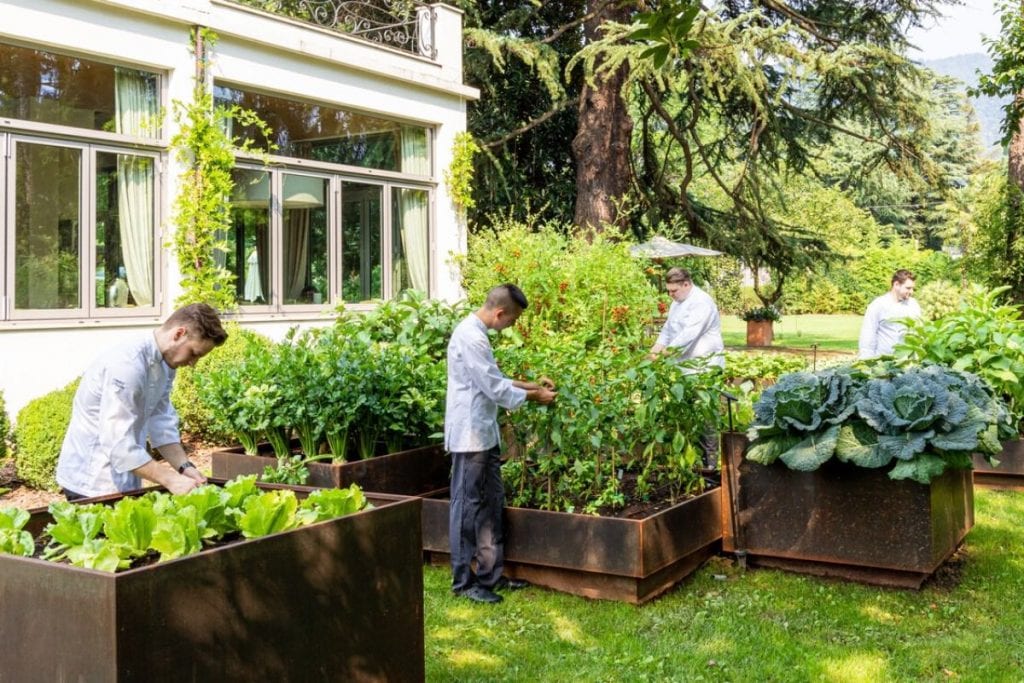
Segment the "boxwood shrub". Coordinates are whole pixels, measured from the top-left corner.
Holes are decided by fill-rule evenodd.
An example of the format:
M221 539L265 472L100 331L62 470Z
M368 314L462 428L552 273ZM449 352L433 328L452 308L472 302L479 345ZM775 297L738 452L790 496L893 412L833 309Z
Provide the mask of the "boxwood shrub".
M71 418L72 404L80 379L76 379L67 386L30 401L18 414L14 434L16 468L19 479L33 488L51 490L56 490L55 470L64 436Z
M231 323L225 326L228 336L226 342L203 358L193 367L183 367L177 371L171 398L172 403L180 418L180 430L214 442L227 443L236 441L234 435L224 433L216 428L210 409L201 399L197 388L196 377L241 361L248 347L247 341L270 348L272 344L271 340L261 334L242 328L236 323Z
M11 426L8 414L7 415L5 400L2 392L0 392L0 461L7 457L8 451L8 439L10 435Z

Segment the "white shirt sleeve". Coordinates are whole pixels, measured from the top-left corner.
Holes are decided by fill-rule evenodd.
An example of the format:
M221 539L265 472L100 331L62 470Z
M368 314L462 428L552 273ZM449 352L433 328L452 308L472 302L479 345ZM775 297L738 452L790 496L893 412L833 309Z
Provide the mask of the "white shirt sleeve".
M859 340L859 357L863 359L876 357L878 355L876 351L877 347L877 336L879 323L880 307L875 305L873 301L867 308L862 324Z
M140 444L139 436L144 428L144 417L139 409L144 403L144 387L137 373L128 372L122 373L108 372L104 378L98 416L99 436L97 447L99 457L109 460L114 473L123 474L151 462L149 454Z
M170 400L170 394L173 386L172 382L168 382L166 388L155 405L154 410L147 423L147 430L149 441L155 449L169 444L180 443L179 417Z
M525 401L527 392L513 385L512 380L503 375L497 365L488 341L484 338L473 340L464 347L462 360L467 376L475 388L496 404L507 409L515 409Z

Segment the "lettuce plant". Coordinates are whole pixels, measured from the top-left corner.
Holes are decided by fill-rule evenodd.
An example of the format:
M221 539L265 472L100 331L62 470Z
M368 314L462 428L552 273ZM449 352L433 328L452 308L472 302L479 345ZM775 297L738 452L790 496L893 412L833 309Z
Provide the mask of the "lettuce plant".
M34 543L31 535L22 529L30 518L29 512L16 508L9 507L0 509L0 553L29 556L34 552Z
M977 376L936 365L901 367L882 361L851 367L782 376L777 384L765 391L755 406L755 421L749 432L751 442L746 459L767 465L779 460L794 470L811 471L833 457L862 467L878 468L891 466L889 476L894 479L911 479L925 484L949 468L970 468L972 453L981 453L989 459L1001 449L1000 439L1014 433L1006 406Z

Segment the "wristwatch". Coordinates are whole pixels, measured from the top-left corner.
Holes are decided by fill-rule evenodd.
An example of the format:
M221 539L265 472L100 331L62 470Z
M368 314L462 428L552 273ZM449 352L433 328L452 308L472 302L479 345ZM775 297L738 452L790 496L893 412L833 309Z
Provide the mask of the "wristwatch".
M195 468L195 465L190 461L186 459L177 469L178 473L183 474L186 469L191 468Z

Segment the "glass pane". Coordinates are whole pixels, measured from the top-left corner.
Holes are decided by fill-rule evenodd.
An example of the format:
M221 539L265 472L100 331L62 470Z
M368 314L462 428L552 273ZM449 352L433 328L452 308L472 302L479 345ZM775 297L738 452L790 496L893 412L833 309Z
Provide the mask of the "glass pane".
M223 255L225 267L236 275L236 299L242 305L254 305L270 304L272 297L270 278L271 249L270 244L270 178L267 172L244 169L233 169L232 176L235 184L232 196L232 228L225 237L227 248Z
M72 309L81 307L79 254L80 236L80 191L81 151L73 148L23 143L16 145L15 188L15 308L20 309Z
M382 298L381 277L381 216L382 190L380 186L345 181L342 185L342 246L343 300L351 302Z
M364 167L428 175L430 166L427 130L421 126L404 126L399 122L330 106L313 104L246 91L221 85L215 85L215 99L221 105L237 105L255 112L272 128L278 155ZM240 139L250 139L265 149L271 141L257 132L255 128L235 126L232 133Z
M327 211L325 198L328 194L328 180L320 178L286 174L283 179L283 230L282 235L284 304L310 303L317 304L327 301Z
M156 74L43 51L0 43L0 118L4 117L154 138L160 137L158 82Z
M392 291L395 298L404 290L415 289L427 292L429 284L428 205L428 194L426 190L403 188L394 188L392 192Z
M101 152L96 154L96 273L94 299L97 307L153 306L154 262L154 163L152 158L132 155Z

